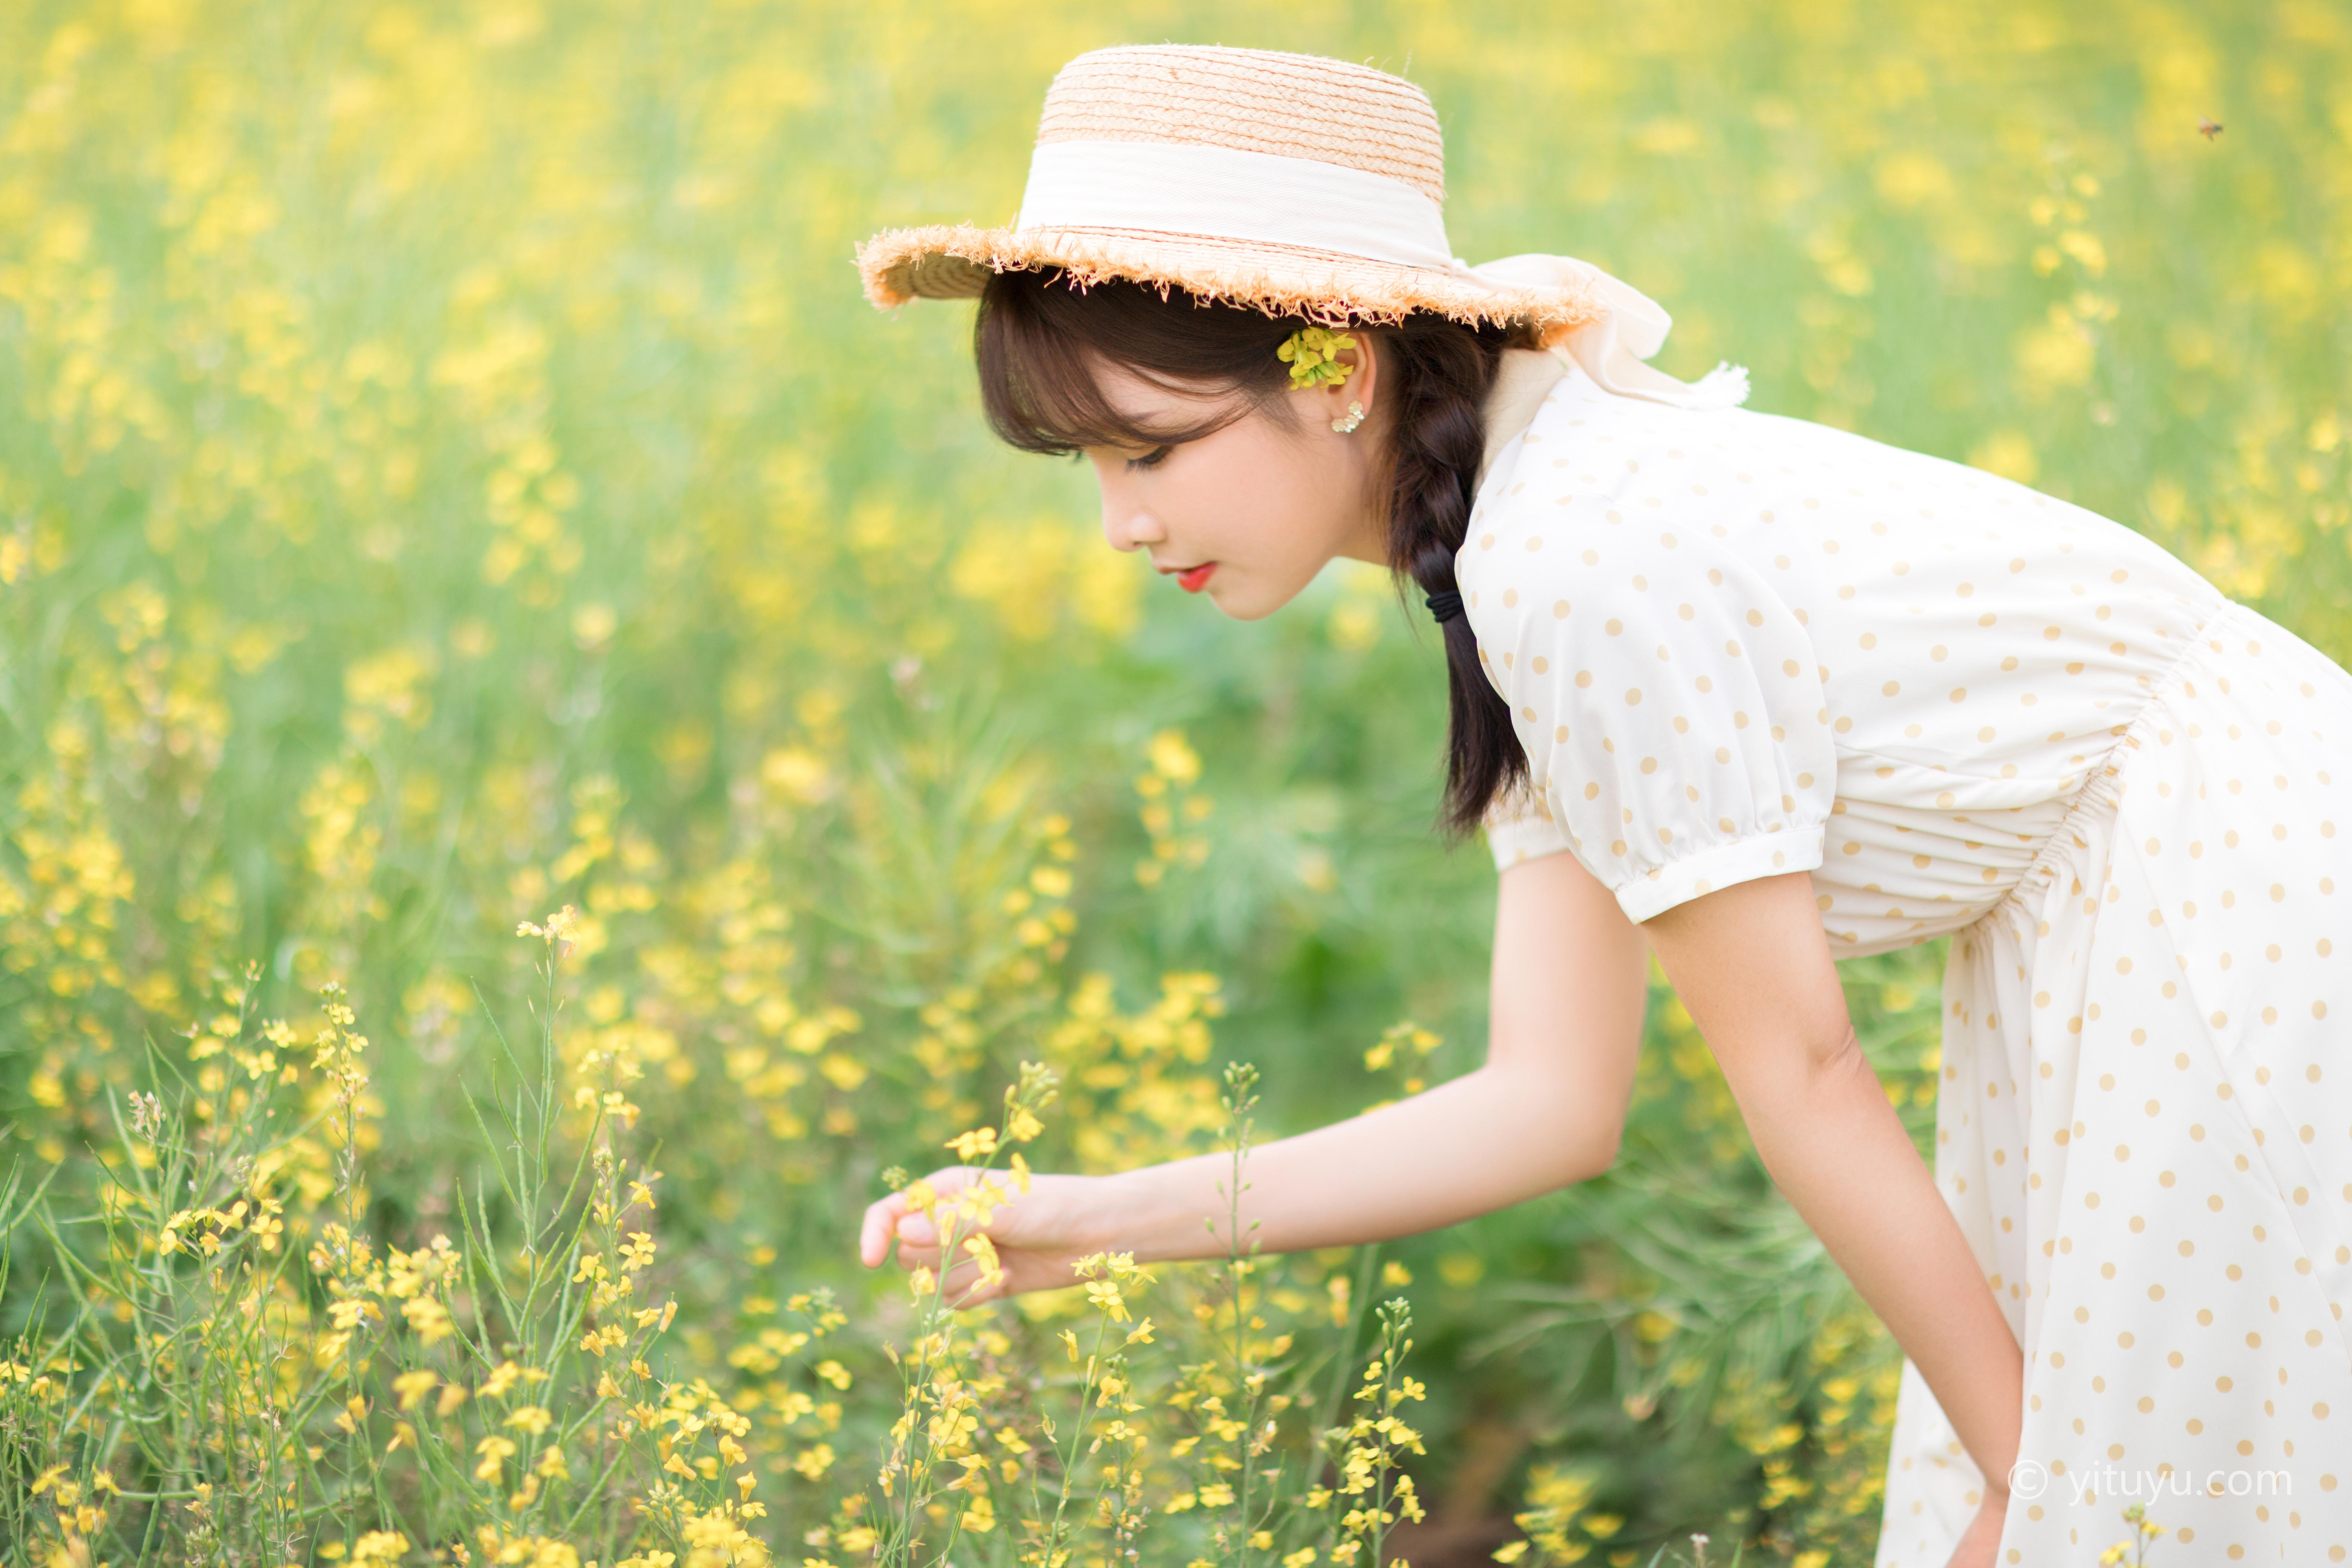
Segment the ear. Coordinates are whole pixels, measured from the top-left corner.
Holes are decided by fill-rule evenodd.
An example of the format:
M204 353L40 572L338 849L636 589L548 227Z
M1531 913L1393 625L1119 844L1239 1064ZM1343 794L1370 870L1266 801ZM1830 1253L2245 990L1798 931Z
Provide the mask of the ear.
M1380 357L1375 347L1374 334L1360 326L1345 330L1351 345L1339 350L1338 362L1350 368L1346 380L1298 390L1294 395L1305 398L1307 416L1328 423L1346 416L1351 404L1361 404L1369 424L1377 409Z
M1341 352L1341 361L1356 367L1343 385L1330 389L1336 395L1338 405L1333 416L1345 412L1349 402L1361 403L1369 421L1377 405L1376 397L1380 369L1380 360L1374 334L1361 328L1350 330L1348 335L1354 340L1354 346Z

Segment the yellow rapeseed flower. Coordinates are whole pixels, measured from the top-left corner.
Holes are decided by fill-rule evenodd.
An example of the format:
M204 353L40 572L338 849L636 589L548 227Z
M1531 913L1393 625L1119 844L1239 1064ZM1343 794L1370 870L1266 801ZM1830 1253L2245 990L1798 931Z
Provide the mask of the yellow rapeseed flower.
M432 1371L419 1369L398 1374L393 1380L393 1388L397 1397L398 1408L404 1412L415 1409L439 1381L437 1374Z
M943 1145L956 1153L960 1161L970 1163L993 1152L997 1146L997 1133L994 1128L983 1127L962 1133Z
M473 1472L478 1481L493 1482L499 1479L505 1458L517 1451L517 1445L511 1440L495 1436L483 1437L474 1451L481 1457Z

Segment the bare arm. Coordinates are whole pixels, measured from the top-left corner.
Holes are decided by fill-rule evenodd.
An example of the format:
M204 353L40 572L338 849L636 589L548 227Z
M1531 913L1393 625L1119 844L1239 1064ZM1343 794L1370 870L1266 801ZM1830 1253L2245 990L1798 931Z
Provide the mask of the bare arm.
M1686 902L1651 920L1645 927L1671 981L1717 1057L1768 1171L1919 1370L1995 1492L2003 1495L2021 1435L2021 1353L1964 1237L1856 1041L1806 874L1798 873L1738 884Z
M1248 1241L1272 1253L1390 1238L1449 1225L1599 1173L1614 1159L1637 1058L1646 993L1646 944L1608 892L1570 856L1555 854L1513 867L1500 878L1493 961L1488 1061L1470 1074L1373 1112L1253 1150L1246 1164L1242 1215ZM1095 1250L1132 1251L1140 1261L1224 1255L1231 1158L1210 1154L1103 1178L1039 1177L1030 1196L1000 1211L989 1228L1006 1264L1008 1292L1068 1283L1068 1260ZM880 1264L895 1235L908 1267L937 1265L931 1226L894 1196L869 1208L860 1247L866 1264Z
M1248 1239L1272 1253L1389 1239L1454 1224L1601 1173L1615 1158L1637 1058L1646 994L1646 944L1607 891L1569 855L1551 855L1511 868L1500 879L1492 969L1488 1059L1481 1068L1399 1103L1255 1150L1247 1163L1242 1215ZM1229 1157L1207 1155L1112 1177L1139 1259L1223 1256Z

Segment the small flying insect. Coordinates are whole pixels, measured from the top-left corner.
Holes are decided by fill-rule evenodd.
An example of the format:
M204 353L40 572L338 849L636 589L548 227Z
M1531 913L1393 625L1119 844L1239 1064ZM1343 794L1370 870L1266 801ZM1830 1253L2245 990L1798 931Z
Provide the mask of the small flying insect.
M2201 118L2198 128L2200 134L2210 141L2221 134L2225 128L2222 124L2209 118Z

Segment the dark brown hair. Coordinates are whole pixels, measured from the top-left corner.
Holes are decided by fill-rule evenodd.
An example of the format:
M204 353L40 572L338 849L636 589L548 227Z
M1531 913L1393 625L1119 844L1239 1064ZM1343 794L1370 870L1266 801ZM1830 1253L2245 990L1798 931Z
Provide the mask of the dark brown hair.
M975 353L986 416L995 432L1018 449L1064 455L1091 446L1149 447L1197 439L1257 411L1287 420L1288 366L1276 355L1286 337L1311 322L1129 282L1105 282L1080 289L1032 270L993 275L984 289L975 326ZM1408 577L1428 595L1455 590L1454 556L1464 542L1484 446L1483 406L1512 335L1501 326L1470 327L1439 316L1415 313L1395 327L1360 329L1378 355L1389 438L1383 460L1387 553L1402 595ZM1475 829L1495 796L1528 773L1507 704L1484 675L1469 619L1463 615L1442 624L1450 677L1451 722L1442 825L1456 836ZM1094 367L1110 363L1178 391L1231 395L1211 417L1183 429L1139 429L1109 404L1095 383Z

